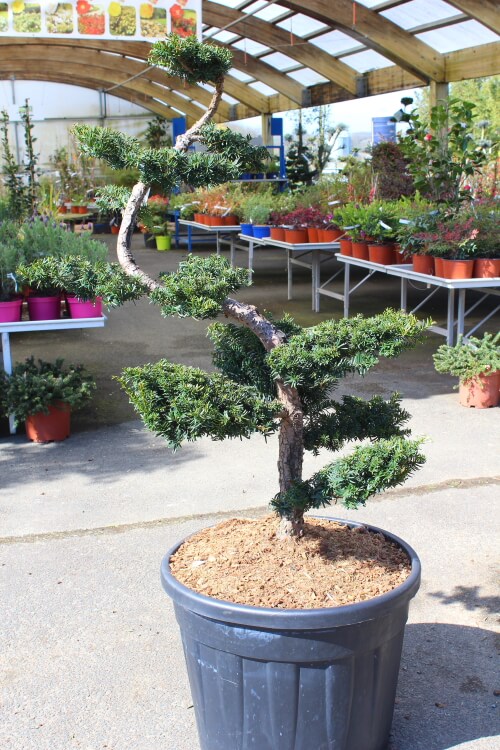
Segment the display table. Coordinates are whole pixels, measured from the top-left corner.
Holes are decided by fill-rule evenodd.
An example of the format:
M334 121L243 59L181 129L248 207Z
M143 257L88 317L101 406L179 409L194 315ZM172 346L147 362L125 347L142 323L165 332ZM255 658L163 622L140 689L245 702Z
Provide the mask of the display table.
M448 291L446 327L432 324L430 330L446 337L447 344L452 345L458 336L462 335L466 338L482 327L484 323L500 311L500 304L486 315L472 328L465 334L465 318L489 296L500 296L500 278L449 279L415 272L411 264L384 265L337 254L337 260L345 265L344 295L325 289L331 278L318 286L318 293L344 301L344 316L349 318L350 296L376 273L382 273L399 278L401 287L401 309L407 313L407 295L409 282L419 282L424 285L423 292L427 292L423 300L409 312L413 313L421 309L434 295L441 288ZM363 268L368 272L363 279L351 288L350 281L350 273L351 267ZM467 310L466 305L466 292L478 292L482 295ZM458 299L455 315L455 295Z
M221 243L224 237L229 243L231 258L231 262L233 265L235 248L235 237L241 230L240 225L228 226L211 226L193 221L178 219L178 225L187 227L187 239L188 253L192 252L193 238L193 232L196 231L204 232L215 235L217 255L220 255Z
M0 323L0 331L1 335L3 367L5 372L10 375L12 372L12 363L10 343L10 333L24 333L40 331L64 330L94 328L105 327L106 316L93 318L64 318L53 320L29 321L25 321L5 323ZM15 433L14 420L12 414L9 417L9 426L11 435Z
M248 268L249 282L252 278L254 253L255 246L265 246L286 251L287 261L288 300L293 299L293 265L311 269L312 309L315 313L319 311L319 289L321 265L323 261L322 256L324 254L330 258L336 257L339 247L339 242L315 243L289 243L272 239L268 237L262 239L251 236L240 234L240 239L246 242L246 247L241 247L248 252ZM341 268L336 275L343 273ZM310 260L306 259L310 254Z

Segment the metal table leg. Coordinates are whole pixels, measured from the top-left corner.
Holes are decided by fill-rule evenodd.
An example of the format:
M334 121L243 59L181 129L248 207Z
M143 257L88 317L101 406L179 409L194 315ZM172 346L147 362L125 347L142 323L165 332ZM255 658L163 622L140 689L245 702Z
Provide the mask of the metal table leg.
M252 281L253 271L254 249L254 243L251 239L248 244L248 279L250 284Z
M188 230L187 235L188 253L192 253L192 228L189 224L186 229Z
M2 332L2 350L3 366L5 373L9 375L12 374L12 362L10 344L10 337L8 332ZM15 434L16 430L14 419L14 415L9 415L9 428L10 434Z
M349 306L350 284L350 264L346 262L345 266L344 281L344 317L347 318L349 317Z
M401 304L400 306L402 311L405 312L407 311L407 298L408 284L407 279L402 277L401 280Z
M320 284L320 250L312 250L312 257L311 269L312 279L312 310L317 313L320 312L319 288Z
M457 338L464 335L465 325L465 305L466 289L459 289L458 292L457 320Z
M288 296L287 298L289 301L293 299L293 267L292 262L291 251L287 248L287 286Z
M454 318L455 296L455 290L450 288L448 291L447 323L447 345L453 345L454 337Z

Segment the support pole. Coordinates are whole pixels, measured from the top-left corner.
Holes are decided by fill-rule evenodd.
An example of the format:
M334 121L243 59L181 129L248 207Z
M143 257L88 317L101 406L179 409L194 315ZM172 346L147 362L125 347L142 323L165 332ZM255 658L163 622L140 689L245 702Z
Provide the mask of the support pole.
M448 104L449 94L449 84L440 82L431 81L430 88L430 105L431 109L436 106L445 106ZM447 149L448 143L448 139L447 126L444 126L441 131L434 134L439 140L443 149Z

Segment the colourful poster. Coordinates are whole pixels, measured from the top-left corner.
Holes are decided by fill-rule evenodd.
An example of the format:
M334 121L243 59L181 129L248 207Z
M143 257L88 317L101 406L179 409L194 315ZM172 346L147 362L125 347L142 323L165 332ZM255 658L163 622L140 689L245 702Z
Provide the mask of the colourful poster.
M0 3L0 36L14 37L23 36L37 37L86 38L98 37L103 39L142 40L154 41L163 38L167 33L174 32L183 37L194 35L201 39L201 0L104 0L70 0L60 3L48 2L44 0L29 3L22 0L10 0Z

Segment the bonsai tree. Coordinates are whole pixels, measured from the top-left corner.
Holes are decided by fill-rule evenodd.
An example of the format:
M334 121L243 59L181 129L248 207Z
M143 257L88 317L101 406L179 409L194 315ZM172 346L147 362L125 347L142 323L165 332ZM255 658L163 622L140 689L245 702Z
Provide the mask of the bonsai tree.
M152 302L158 305L164 315L207 319L225 315L231 323L214 322L208 330L214 345L214 362L221 372L211 373L167 361L126 369L120 380L147 426L176 449L185 441L209 435L213 440L279 432L279 490L271 503L279 518L279 536L302 536L305 512L339 500L349 507L357 507L375 493L402 483L424 460L418 440L409 440L406 424L409 417L396 394L386 401L379 397L367 400L350 396L335 402L331 393L341 378L351 373L365 374L382 357L394 357L419 341L426 326L414 317L388 310L377 317L329 320L304 330L288 316L278 321L230 295L247 284L247 272L231 268L222 257L192 258L180 264L178 271L156 280L139 268L131 252L132 230L150 184L158 183L166 194L183 182L196 187L229 181L262 159L261 149L251 147L247 138L227 130L217 130L210 122L223 92L224 75L231 66L231 54L225 49L172 35L153 45L150 60L190 83L211 83L215 89L210 106L197 123L177 139L174 148L145 149L134 139L110 129L80 125L74 129L85 154L106 160L114 168L132 167L140 169L141 179L133 188L126 204L117 243L118 258L126 272L142 281ZM303 451L338 450L353 440L368 440L351 454L333 461L311 477L303 478ZM207 149L202 154L189 150L194 143L202 143Z
M15 366L10 376L3 375L4 407L8 413L14 413L16 424L26 420L29 416L41 412L45 414L49 412L49 406L55 405L59 402L66 404L73 409L78 409L90 399L95 386L94 378L85 371L82 365L70 365L65 369L63 359L58 359L55 363L45 362L39 359L37 364L33 357Z
M482 338L470 336L465 342L461 336L455 346L443 345L439 347L433 358L436 371L440 373L448 373L459 378L460 384L474 379L481 375L489 376L500 370L500 333L495 334L485 333Z

